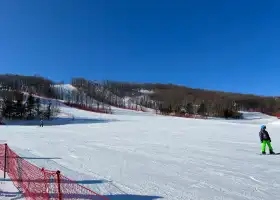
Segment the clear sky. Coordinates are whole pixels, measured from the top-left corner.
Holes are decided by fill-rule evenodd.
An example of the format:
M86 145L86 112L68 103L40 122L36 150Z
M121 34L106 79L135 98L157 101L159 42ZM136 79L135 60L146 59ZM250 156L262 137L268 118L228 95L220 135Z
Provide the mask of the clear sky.
M274 0L263 1L257 0L130 0L0 0L0 73L16 73L29 75L38 74L55 80L69 82L72 76L82 76L88 79L95 80L108 79L126 81L172 83L186 85L191 87L268 95L280 95L280 0Z

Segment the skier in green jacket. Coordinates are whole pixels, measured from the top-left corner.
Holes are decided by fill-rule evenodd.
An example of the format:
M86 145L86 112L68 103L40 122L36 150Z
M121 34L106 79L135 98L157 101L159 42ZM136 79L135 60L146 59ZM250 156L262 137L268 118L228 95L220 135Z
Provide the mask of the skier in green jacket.
M266 127L267 126L263 125L262 124L261 129L259 133L260 140L262 144L262 154L266 154L266 145L268 145L270 154L275 154L271 145L271 139L267 131L266 132Z

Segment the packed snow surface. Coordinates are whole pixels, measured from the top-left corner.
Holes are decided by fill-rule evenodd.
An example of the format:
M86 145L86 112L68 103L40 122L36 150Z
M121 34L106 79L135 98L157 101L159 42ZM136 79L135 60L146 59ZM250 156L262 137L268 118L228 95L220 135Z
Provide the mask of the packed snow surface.
M113 200L151 200L155 199L176 200L200 200L204 199L211 200L215 199L220 200L263 200L279 199L280 193L280 155L269 155L265 156L259 155L261 148L258 133L261 124L265 123L272 139L272 144L276 152L280 150L280 127L275 118L252 117L244 120L205 120L160 116L150 113L144 113L118 109L115 115L103 114L97 114L71 108L65 106L61 108L63 113L68 113L59 119L47 123L45 127L41 128L36 125L14 125L0 126L1 140L6 141L13 150L33 163L40 167L45 167L52 170L60 170L64 174L96 192L104 195ZM13 193L12 186L7 186L3 180L0 185L0 193ZM74 120L69 116L75 116Z

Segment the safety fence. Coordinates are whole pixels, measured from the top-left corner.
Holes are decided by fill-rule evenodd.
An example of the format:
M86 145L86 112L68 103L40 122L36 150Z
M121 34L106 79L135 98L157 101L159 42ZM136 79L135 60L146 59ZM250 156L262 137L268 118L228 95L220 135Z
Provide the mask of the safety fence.
M192 114L177 114L173 116L186 118L203 119L207 119L207 116L198 115Z
M208 119L207 116L198 115L192 114L179 114L173 113L169 114L163 113L155 113L158 115L168 116L177 117L187 118L200 119Z
M73 103L65 102L64 104L68 106L83 110L93 112L109 114L113 114L113 112L110 106L105 106L103 109L103 106L90 107L83 105L81 105ZM126 106L112 105L112 106L123 109L137 111L143 112L147 112L143 107L139 106Z
M114 107L115 107L128 110L138 111L143 112L147 112L143 107L139 106L122 106L114 105Z
M99 107L90 107L83 105L76 104L74 103L69 103L68 102L64 103L65 105L79 109L87 111L99 113L112 114L112 112L110 108L110 107L101 108L101 106Z
M4 171L4 180L7 174L13 183L23 195L26 199L35 200L57 200L68 199L73 200L82 199L105 200L110 200L106 197L98 194L91 190L84 187L64 176L58 171L53 171L38 167L30 163L16 154L16 153L9 148L7 144L0 144L0 155L2 159L0 159L0 170Z

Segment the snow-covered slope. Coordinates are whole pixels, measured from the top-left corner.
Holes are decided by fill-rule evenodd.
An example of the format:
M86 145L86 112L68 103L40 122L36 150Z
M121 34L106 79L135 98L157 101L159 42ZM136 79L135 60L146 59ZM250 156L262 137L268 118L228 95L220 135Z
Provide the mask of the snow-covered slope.
M103 107L103 104L107 109L112 106L103 103L99 102L96 100L87 96L84 92L78 90L77 88L70 84L59 84L53 86L58 95L61 100L61 102L75 102L77 98L76 94L80 93L79 94L78 96L82 96L80 100L82 102L85 104L95 107L99 107L99 106ZM151 109L145 108L142 105L140 109L139 103L142 97L136 98L126 97L123 99L113 94L108 90L104 88L103 87L102 85L98 85L95 89L96 89L97 93L99 92L106 96L114 99L118 102L124 103L124 106L131 109L136 109L140 111L142 107L145 111L155 113L155 111ZM113 110L119 111L117 108L113 107Z
M151 90L142 89L141 88L140 93L145 94L153 94L155 92Z
M56 87L54 88L61 89L67 91L77 91L77 88L70 84L58 84L53 86Z
M242 113L245 119L252 119L250 120L257 119L263 119L274 120L278 118L271 116L258 112L250 112L240 111L240 113Z
M279 122L279 119L276 117L267 115L262 113L256 112L252 112L240 111L240 113L242 113L244 117L244 119L235 119L209 118L209 120L212 120L217 121L217 120L221 122L239 124L246 124L250 125L250 124L254 125L269 124L274 124Z
M242 122L244 123L244 121L246 122L245 123L262 124L268 124L275 123L275 121L279 121L277 117L271 116L258 112L249 112L241 111L241 114L242 112L245 120Z
M64 123L54 125L50 124L42 128L35 126L0 126L1 139L7 141L11 148L37 165L53 170L60 169L64 174L99 193L105 195L112 200L150 200L157 199L174 200L229 199L233 200L278 199L280 195L280 173L278 156L259 156L260 144L258 136L260 125L267 119L261 118L256 119L252 117L248 120L235 120L235 122L222 120L206 120L179 118L155 115L119 109L119 113L114 115L98 114L66 107L61 108L63 112L75 115L75 121L64 119ZM274 119L269 119L267 126L272 140L272 144L276 152L280 151L280 127L271 123ZM0 187L4 191L5 181ZM241 123L249 120L252 123Z

